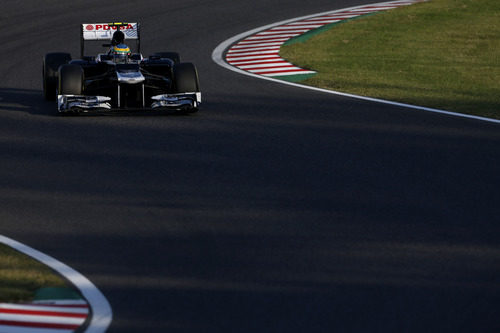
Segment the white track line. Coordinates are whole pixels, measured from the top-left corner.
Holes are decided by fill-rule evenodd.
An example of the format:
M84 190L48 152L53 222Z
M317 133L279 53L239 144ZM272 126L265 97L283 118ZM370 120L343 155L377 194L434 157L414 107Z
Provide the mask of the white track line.
M355 12L363 7L366 8L367 5L362 5L333 11L329 11L290 19L278 22L250 30L237 35L219 44L212 52L212 58L214 62L223 67L232 71L245 75L278 83L319 92L347 97L373 102L380 103L417 110L476 120L500 124L500 120L477 116L464 114L437 109L413 105L391 101L346 93L313 87L265 76L252 73L235 67L227 63L224 59L224 52L230 47L237 42L246 38L246 41L253 40L257 40L261 38L271 38L271 36L261 36L261 32L266 31L272 28L287 24L291 25L295 22L310 21L312 22L316 20L325 21L329 19L337 20L341 18L337 14L342 12L342 18L358 16L359 12L351 16L344 14L349 11ZM258 60L257 57L245 57L247 58L233 59L231 62L243 60ZM294 34L289 36L281 35L273 36L279 38L296 36L300 34ZM387 5L387 3L378 3L370 5L373 7ZM410 4L413 2L407 1L397 1L397 3L404 4ZM395 3L395 1L391 1L388 3Z
M4 326L0 325L0 333L72 333L76 332L72 329L53 329L47 328L43 329L26 327Z
M27 255L44 264L56 271L76 286L89 304L92 312L91 319L89 324L85 331L87 333L104 333L110 325L112 318L112 310L107 300L92 282L75 270L63 263L45 254L26 245L2 235L0 235L0 242L15 249L16 250Z

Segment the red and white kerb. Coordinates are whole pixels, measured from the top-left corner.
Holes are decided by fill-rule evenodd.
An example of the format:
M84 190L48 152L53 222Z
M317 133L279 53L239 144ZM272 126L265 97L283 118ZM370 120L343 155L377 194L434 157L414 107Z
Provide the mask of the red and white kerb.
M319 15L273 27L267 30L259 32L243 39L229 48L225 57L227 63L239 69L255 74L270 77L274 77L305 74L314 74L314 71L300 68L287 61L279 56L280 48L284 43L290 39L301 35L305 33L323 26L359 16L379 11L387 10L424 1L426 0L398 0L388 2L357 7L353 9L348 9L344 11L333 11L329 13L324 13Z

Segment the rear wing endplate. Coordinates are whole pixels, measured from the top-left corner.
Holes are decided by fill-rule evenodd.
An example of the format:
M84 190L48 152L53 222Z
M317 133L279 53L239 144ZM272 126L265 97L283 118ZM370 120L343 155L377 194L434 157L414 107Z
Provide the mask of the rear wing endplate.
M83 59L84 53L84 47L85 41L109 41L112 39L113 33L119 30L123 32L126 40L137 40L138 48L140 54L140 27L139 23L131 23L118 22L114 23L83 23L81 26L81 56Z

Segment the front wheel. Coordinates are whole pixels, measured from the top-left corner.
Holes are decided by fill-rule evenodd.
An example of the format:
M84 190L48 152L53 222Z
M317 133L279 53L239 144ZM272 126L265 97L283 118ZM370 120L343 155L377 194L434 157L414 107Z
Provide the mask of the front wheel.
M174 81L174 89L176 93L196 92L200 92L199 84L198 75L196 67L191 63L181 63L175 65L173 69Z
M80 66L68 64L60 66L59 70L59 74L58 95L83 95L83 90L84 74L83 70Z
M175 93L193 93L200 92L198 76L197 70L193 63L181 63L173 66L173 87ZM198 108L192 108L185 112L190 113L198 112Z
M69 63L71 59L71 55L68 53L55 52L46 54L43 59L42 70L43 90L44 98L47 100L56 100L56 93L58 82L58 70L61 65Z

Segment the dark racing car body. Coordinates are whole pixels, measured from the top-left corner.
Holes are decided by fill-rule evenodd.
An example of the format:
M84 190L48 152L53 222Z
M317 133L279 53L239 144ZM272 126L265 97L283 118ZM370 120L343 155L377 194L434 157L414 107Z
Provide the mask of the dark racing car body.
M43 59L43 77L44 97L49 100L57 99L58 113L102 112L130 110L171 110L189 113L197 111L201 100L201 95L196 67L191 63L181 63L179 55L174 52L158 52L144 58L140 52L140 32L138 23L110 23L106 24L81 24L81 50L80 59L73 60L69 53L48 53ZM125 58L117 59L109 49L116 45L115 37L117 30L122 36L122 43L135 43L135 49ZM101 42L106 41L111 43L100 45L106 47L109 51L92 56L85 55L86 44L90 41Z

